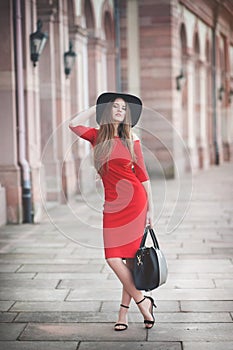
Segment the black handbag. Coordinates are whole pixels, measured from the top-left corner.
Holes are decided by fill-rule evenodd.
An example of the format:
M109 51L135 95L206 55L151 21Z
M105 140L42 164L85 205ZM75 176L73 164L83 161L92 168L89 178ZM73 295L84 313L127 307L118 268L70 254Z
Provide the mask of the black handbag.
M157 288L166 282L168 273L167 263L164 255L160 248L153 229L147 226L145 229L143 237L141 241L140 247L135 256L134 261L133 277L135 286L138 290L142 290L149 291ZM153 247L146 247L145 245L148 233L149 230L153 243Z

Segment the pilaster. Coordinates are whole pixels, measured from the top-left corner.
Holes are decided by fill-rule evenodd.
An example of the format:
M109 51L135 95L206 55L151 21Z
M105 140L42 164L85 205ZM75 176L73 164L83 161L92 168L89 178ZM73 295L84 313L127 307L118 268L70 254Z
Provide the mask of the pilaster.
M199 162L200 168L204 168L204 169L208 168L209 164L209 158L207 142L207 75L206 68L204 60L200 61L199 71L200 81L199 80L200 86L199 85L200 91L200 111L199 109L200 117L200 141L198 146Z
M41 121L41 135L42 137L41 142L45 177L46 185L46 199L50 201L60 201L61 178L58 159L57 160L58 149L57 140L55 131L57 126L56 119L57 108L56 107L56 69L55 71L56 63L55 50L54 27L54 16L56 12L56 9L45 2L38 2L38 17L43 21L43 31L47 32L49 36L49 39L46 44L43 53L40 58L39 67L40 89L40 99Z
M194 63L191 56L189 56L187 60L186 68L187 78L187 106L188 132L188 136L187 140L190 158L192 164L192 168L195 172L198 168L198 157L196 141L195 136L194 115L194 98L193 100L194 92Z
M13 1L0 1L0 30L4 40L2 44L2 52L5 53L0 55L0 104L1 108L0 119L0 138L1 142L0 155L0 183L5 189L5 201L4 198L4 194L2 191L0 206L7 214L7 221L10 223L20 223L22 220L22 202L21 191L20 170L18 165L17 146L17 128L15 84L15 71L14 50Z

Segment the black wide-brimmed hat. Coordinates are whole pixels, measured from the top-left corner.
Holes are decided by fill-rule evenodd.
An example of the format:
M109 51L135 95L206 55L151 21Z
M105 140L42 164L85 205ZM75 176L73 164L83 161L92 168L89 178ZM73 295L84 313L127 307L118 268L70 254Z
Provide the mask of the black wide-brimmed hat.
M129 94L113 92L108 92L100 95L97 100L96 105L96 120L99 125L101 120L105 107L106 109L106 104L110 102L114 102L117 98L122 98L129 106L131 113L131 119L132 123L131 125L132 127L136 125L140 117L142 109L142 101L136 96Z

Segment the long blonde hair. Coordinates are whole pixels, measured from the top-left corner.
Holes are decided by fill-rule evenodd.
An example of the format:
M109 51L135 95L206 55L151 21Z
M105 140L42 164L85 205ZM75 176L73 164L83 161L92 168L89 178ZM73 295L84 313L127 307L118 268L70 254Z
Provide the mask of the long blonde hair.
M103 165L106 164L108 168L108 163L113 146L114 132L115 131L112 118L112 107L114 102L107 103L102 116L98 133L96 144L94 148L94 165L98 173L103 175L104 171ZM136 157L134 151L134 147L132 134L131 127L131 114L130 109L128 104L126 102L126 113L124 121L118 125L118 129L117 131L120 138L122 142L128 149L130 153L131 157L131 161L136 162Z

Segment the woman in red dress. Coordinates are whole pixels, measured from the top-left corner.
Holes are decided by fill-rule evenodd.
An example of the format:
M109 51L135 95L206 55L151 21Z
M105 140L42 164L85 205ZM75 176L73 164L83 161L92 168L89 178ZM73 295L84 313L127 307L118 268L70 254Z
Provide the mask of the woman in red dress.
M137 290L134 284L132 274L133 259L139 247L146 223L152 226L153 222L153 208L150 181L144 162L139 138L132 131L132 127L136 125L141 113L142 105L141 100L137 97L129 94L111 93L102 93L97 100L96 110L91 109L78 115L70 123L71 130L84 139L90 142L93 147L94 155L94 163L97 171L101 176L104 188L105 198L103 214L103 232L105 255L107 262L121 282L123 286L118 322L114 326L115 331L122 331L128 328L127 315L131 299L134 299L144 317L145 328L152 328L154 324L153 306L155 306L153 298L143 295L141 291ZM84 122L93 115L96 111L96 120L99 125L99 129L83 126Z

